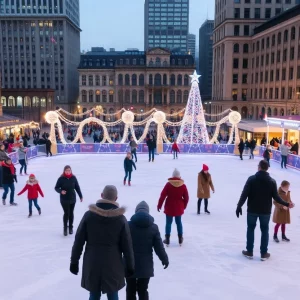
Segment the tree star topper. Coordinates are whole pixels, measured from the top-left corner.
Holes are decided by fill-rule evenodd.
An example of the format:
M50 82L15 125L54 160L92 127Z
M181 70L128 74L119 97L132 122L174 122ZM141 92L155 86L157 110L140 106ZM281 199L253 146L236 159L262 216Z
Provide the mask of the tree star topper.
M198 84L199 82L199 80L198 80L201 76L202 75L198 75L196 71L196 69L193 74L194 75L189 75L189 77L191 78L191 82L192 84L195 80Z

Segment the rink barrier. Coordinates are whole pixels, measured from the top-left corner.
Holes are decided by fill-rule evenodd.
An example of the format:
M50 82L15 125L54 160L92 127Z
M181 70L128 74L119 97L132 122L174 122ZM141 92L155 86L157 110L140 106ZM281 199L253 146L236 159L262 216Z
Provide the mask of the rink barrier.
M29 160L42 156L46 156L46 146L44 145L40 145L36 146L28 147L27 154L27 159ZM18 154L17 152L13 152L7 155L12 159L13 164L18 164L19 162Z

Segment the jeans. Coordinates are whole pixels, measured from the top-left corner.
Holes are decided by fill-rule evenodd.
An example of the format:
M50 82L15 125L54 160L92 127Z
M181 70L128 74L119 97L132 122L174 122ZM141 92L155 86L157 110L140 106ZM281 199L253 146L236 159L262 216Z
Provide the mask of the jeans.
M34 205L39 212L40 210L40 208L37 202L39 200L37 199L30 199L28 200L29 204L29 213L32 214L32 205L34 202Z
M90 292L90 295L89 300L100 300L101 296L101 292ZM119 292L114 292L112 293L107 293L107 299L110 300L119 300L118 293Z
M22 174L23 168L24 168L25 175L27 172L27 165L25 159L20 159L19 162L21 166L20 170L20 174Z
M269 236L269 227L270 215L248 213L247 218L247 245L246 247L248 252L253 253L254 245L254 234L256 226L257 220L258 218L260 222L261 236L261 243L260 250L261 254L266 254L268 250Z
M254 152L255 148L251 148L250 151L250 158L254 159Z
M131 182L131 177L132 171L125 171L125 175L124 180L125 182L128 176L128 181Z
M177 159L178 157L178 151L173 151L173 156L175 160L175 155Z
M265 158L265 161L269 162L268 163L269 168L270 166L270 159L269 158Z
M203 199L201 198L199 198L198 200L197 207L197 211L199 215L200 212L201 204ZM206 213L208 206L208 199L204 199L205 211Z
M3 169L1 165L0 168L0 187L3 187L2 181L3 177Z
M175 217L166 215L166 226L165 231L166 229L166 235L170 235L171 233L171 228L173 220L173 218ZM176 221L178 235L182 235L183 233L183 228L182 223L181 216L176 216L175 219L175 223Z
M281 155L282 160L281 161L281 166L283 169L283 165L286 169L287 161L287 156L283 155Z
M135 162L137 162L137 152L136 151L138 150L135 149L133 149L131 150L132 158L135 157Z
M69 227L72 228L73 228L74 214L75 203L72 204L68 203L61 202L62 207L64 211L63 220L64 227L67 227L69 221Z
M153 162L154 158L154 153L155 149L149 149L149 161L151 161L151 158Z
M129 278L131 279L126 279L127 284L126 289L126 300L136 300L136 293L138 294L139 300L149 300L148 286L149 284L150 278Z
M14 183L10 183L12 184L3 184L4 192L2 198L3 200L7 200L6 199L10 188L11 193L10 194L10 204L14 203L14 196L15 188Z

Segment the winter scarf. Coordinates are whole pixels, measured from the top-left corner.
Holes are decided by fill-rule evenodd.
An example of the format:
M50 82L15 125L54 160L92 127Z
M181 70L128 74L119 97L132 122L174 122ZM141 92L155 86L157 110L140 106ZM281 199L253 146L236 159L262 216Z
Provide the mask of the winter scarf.
M71 174L67 174L65 173L64 172L63 177L65 177L69 179L73 176L72 172Z
M2 166L4 166L10 169L12 175L15 175L15 168L13 164L11 163L12 164L7 164L4 162L2 162Z

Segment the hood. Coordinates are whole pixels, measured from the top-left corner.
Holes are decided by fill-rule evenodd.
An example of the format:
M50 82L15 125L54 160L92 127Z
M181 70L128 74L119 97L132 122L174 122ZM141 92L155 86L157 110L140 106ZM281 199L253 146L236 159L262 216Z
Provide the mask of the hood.
M33 186L33 185L38 184L38 182L35 178L35 180L31 182L29 181L30 180L26 181L26 184Z
M184 183L184 181L182 179L174 177L170 178L169 177L168 181L172 186L177 187L181 187Z
M119 207L119 205L116 201L112 201L106 200L100 199L102 200L98 200L96 204L92 204L89 206L89 210L94 213L100 216L105 217L111 218L112 217L116 217L124 215L126 208L124 207Z
M142 212L148 213L149 215L150 208L149 210L149 205L144 201L143 201L139 203L136 208L135 213Z
M131 221L135 226L145 228L152 226L154 222L154 218L146 212L141 211L135 214L131 217Z

